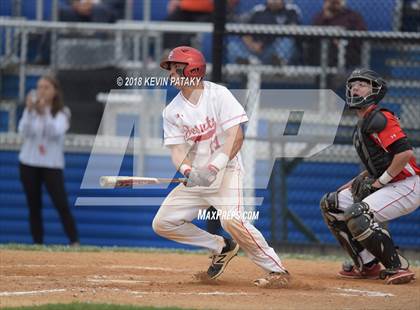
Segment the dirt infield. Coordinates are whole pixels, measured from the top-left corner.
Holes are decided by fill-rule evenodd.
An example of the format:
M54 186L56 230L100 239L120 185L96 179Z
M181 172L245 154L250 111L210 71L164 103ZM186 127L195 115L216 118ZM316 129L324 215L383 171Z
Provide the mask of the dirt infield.
M340 279L335 275L340 266L340 262L322 261L309 261L285 258L284 263L293 275L293 281L288 289L261 289L253 286L251 281L265 274L245 257L236 257L219 280L208 282L201 282L192 276L207 268L209 263L208 257L202 254L189 253L117 252L56 252L1 250L0 255L0 303L1 307L53 303L90 302L161 306L173 306L203 309L391 309L420 309L420 284L418 280L407 285L394 286L386 285L380 280L348 280ZM413 268L416 273L420 275L420 268Z

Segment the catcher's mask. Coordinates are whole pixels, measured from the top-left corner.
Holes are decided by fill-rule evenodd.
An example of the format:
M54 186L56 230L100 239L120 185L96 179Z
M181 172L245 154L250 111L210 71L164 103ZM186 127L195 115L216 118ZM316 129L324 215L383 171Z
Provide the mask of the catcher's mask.
M387 85L385 80L378 74L372 70L366 69L355 69L351 74L346 83L346 102L347 106L351 109L358 109L369 106L373 104L378 104L384 97L387 91ZM364 97L362 96L352 95L351 91L352 83L356 81L364 81L370 84L372 89L371 93Z

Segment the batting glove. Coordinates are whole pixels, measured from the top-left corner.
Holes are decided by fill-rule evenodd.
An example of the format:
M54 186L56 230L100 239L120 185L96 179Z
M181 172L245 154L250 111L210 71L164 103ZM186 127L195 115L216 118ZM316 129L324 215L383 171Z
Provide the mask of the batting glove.
M195 169L194 169L190 172L186 183L185 186L190 187L200 186L204 187L208 187L215 181L217 176L218 170L217 168L211 165L205 168Z
M204 186L207 187L209 186L216 180L217 174L219 171L216 167L212 165L209 165L205 168L199 169L198 172L200 179L200 186Z
M197 170L194 169L194 170L189 171L187 175L186 173L187 181L183 184L187 187L191 187L200 186L201 181L200 176Z

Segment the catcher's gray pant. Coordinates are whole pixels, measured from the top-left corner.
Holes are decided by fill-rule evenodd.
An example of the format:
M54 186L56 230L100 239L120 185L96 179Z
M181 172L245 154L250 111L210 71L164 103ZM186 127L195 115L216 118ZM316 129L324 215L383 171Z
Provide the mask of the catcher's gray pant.
M420 176L416 175L400 181L388 184L379 190L368 196L362 201L367 203L374 216L374 220L379 223L386 222L410 213L416 210L420 205ZM349 188L339 192L338 197L338 208L344 211L354 203L350 188ZM374 256L365 249L360 255L364 263L367 263L374 259ZM335 214L338 220L344 220L343 214Z
M217 191L209 192L201 192L194 188L188 188L181 184L174 188L165 200L156 215L153 221L153 228L155 232L163 237L182 243L206 248L215 254L220 254L225 244L223 237L211 234L203 230L191 223L198 215L200 210L206 210L210 205L221 211L225 214L237 214L232 217L220 218L223 229L229 233L254 263L261 267L268 272L280 272L285 270L278 256L273 249L269 246L261 233L250 223L240 216L243 212L242 180L241 171L237 169L226 169L222 178L221 185Z

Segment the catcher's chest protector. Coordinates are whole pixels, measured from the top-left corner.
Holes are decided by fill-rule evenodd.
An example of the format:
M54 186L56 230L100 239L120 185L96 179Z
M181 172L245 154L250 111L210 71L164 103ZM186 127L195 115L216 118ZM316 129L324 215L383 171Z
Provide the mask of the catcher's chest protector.
M370 175L378 178L388 168L392 161L393 157L390 153L386 151L379 145L375 141L371 136L372 134L376 134L382 131L386 125L386 119L384 115L381 111L386 109L380 109L378 108L371 112L367 118L359 120L353 134L353 143L360 158Z

